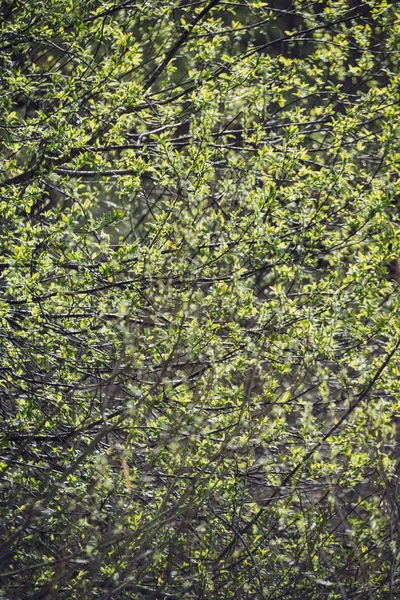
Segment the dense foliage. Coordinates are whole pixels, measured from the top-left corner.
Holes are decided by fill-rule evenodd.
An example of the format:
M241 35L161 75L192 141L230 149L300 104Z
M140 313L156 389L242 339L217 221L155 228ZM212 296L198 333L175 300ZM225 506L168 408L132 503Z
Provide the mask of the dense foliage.
M399 233L400 5L386 0L247 0L231 1L139 0L9 0L1 2L0 77L1 195L0 414L0 598L9 599L269 599L394 599L400 596L400 508L397 424L400 414Z

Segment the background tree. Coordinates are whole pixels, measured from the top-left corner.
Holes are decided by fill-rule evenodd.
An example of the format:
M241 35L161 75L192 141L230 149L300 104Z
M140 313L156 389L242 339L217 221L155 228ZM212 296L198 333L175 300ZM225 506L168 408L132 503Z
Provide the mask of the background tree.
M391 599L400 594L397 423L399 411L399 300L398 277L399 72L400 12L396 2L365 0L208 2L20 0L1 2L1 95L0 132L2 145L0 325L1 337L1 595L8 599L216 598Z

